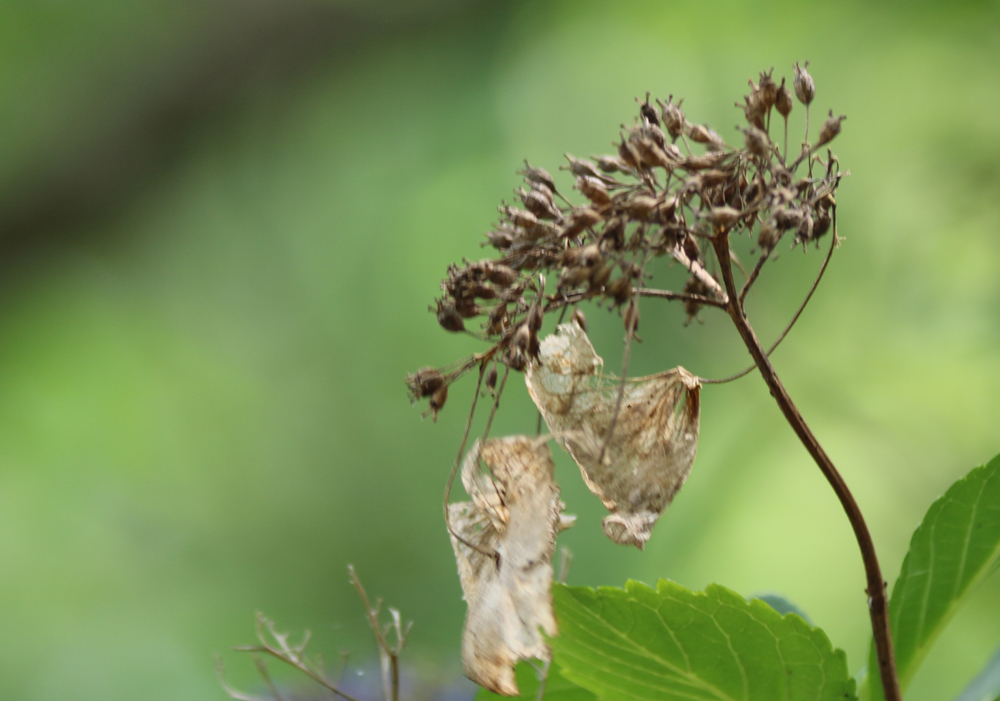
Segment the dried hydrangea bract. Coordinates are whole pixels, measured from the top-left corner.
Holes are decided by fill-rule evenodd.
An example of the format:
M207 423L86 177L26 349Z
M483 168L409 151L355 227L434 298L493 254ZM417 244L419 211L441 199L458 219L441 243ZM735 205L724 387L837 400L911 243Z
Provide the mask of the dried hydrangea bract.
M462 658L468 678L502 695L518 695L513 666L522 659L549 659L550 653L541 632L553 637L558 631L552 608L551 587L553 576L552 563L556 534L572 522L560 513L563 507L553 476L553 464L545 438L515 436L474 443L462 466L462 482L473 501L449 504L449 517L455 533L484 552L468 546L452 535L461 583L468 608L462 642ZM480 461L489 471L480 470Z
M653 526L688 477L695 455L699 431L700 381L681 367L657 375L626 381L620 413L613 421L620 381L601 375L602 363L582 328L575 323L559 325L557 333L542 340L539 361L530 365L526 377L529 393L554 436L567 450L579 466L586 484L611 512L603 521L604 531L614 542L644 547Z

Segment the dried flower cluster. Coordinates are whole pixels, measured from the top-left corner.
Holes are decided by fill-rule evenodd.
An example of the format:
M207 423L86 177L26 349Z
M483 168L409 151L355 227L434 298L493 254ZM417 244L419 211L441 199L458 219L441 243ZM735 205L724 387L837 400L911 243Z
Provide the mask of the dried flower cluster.
M494 413L510 371L524 372L528 390L553 437L575 459L586 483L610 511L603 528L612 541L641 547L690 471L698 441L701 379L680 367L637 381L627 379L628 356L640 322L639 299L654 296L683 302L689 322L707 305L742 315L742 301L782 238L805 249L833 228L840 173L833 153L817 153L838 135L843 117L828 116L815 142L809 143L808 113L816 85L805 68L795 64L792 85L806 112L806 139L793 159L787 145L788 119L794 103L792 90L762 71L739 106L745 122L735 147L706 125L689 122L680 100L640 100L635 123L620 130L615 153L584 160L565 155L580 201L574 205L548 172L525 163L516 203L499 205L500 219L485 237L500 257L450 266L432 310L443 329L471 334L489 343L489 348L446 368L424 368L406 378L412 400L427 398L435 419L447 400L450 384L472 369L480 370L472 410L452 476L457 470L481 388L492 394ZM449 505L446 491L445 510L469 610L462 652L469 676L498 693L517 693L511 666L519 659L549 655L537 631L556 632L548 592L555 536L564 520L544 438L515 437L488 442L492 413L483 435L466 457L461 476L473 502ZM603 364L586 337L586 319L577 304L592 300L620 313L625 331L625 366L620 379L602 374ZM720 283L719 268L730 269L729 236L745 234L754 240L758 259L736 298L731 273ZM686 281L679 291L651 288L650 261L667 255L686 269ZM571 320L545 339L538 338L546 315L560 310L560 323L571 308ZM783 147L771 139L771 119L775 111L784 121Z

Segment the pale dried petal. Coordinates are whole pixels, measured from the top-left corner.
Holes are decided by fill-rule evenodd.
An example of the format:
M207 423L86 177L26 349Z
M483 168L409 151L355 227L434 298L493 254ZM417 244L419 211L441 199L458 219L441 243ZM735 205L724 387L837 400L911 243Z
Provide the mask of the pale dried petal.
M643 547L657 519L686 480L696 452L699 427L700 382L681 367L660 374L627 382L618 419L602 460L599 459L613 419L620 380L601 376L602 362L582 329L575 323L559 325L557 333L542 340L539 360L530 365L525 379L530 394L554 436L576 461L589 488L612 513L602 521L605 533L615 542Z
M516 436L474 443L463 464L462 480L473 501L451 504L448 509L453 529L463 538L497 557L478 552L451 536L462 586L468 606L462 645L463 664L469 678L498 694L518 695L513 667L519 659L549 659L550 653L540 630L550 637L558 632L552 608L551 587L553 576L552 563L556 534L570 525L572 520L560 513L563 507L553 476L553 462L545 439ZM480 459L490 473L479 469Z

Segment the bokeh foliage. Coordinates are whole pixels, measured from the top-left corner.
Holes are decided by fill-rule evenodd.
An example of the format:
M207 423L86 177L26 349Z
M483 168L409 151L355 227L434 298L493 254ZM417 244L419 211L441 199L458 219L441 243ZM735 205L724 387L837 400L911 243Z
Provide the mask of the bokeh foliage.
M968 468L997 453L1000 386L1000 18L994 4L784 3L399 3L125 3L106 0L77 7L28 2L4 7L0 56L0 220L3 250L0 365L0 696L26 699L73 698L220 699L210 655L251 639L253 611L263 610L285 628L312 627L323 650L353 649L358 663L371 651L361 608L346 581L345 563L354 562L367 587L415 620L409 660L444 680L457 676L457 646L464 607L438 502L465 421L463 385L456 386L438 423L423 422L406 401L403 375L422 365L439 365L478 348L472 339L444 335L426 310L449 261L483 255L479 243L524 156L555 173L564 153L603 154L644 93L683 95L688 116L727 134L743 117L732 104L761 68L790 76L792 61L809 59L819 106L850 115L835 147L850 176L838 195L841 248L808 311L774 358L776 369L866 510L886 573L897 573L912 532L928 505ZM569 583L596 586L667 577L695 590L715 581L745 595L778 590L804 609L847 652L852 671L864 663L868 636L860 558L837 502L784 423L758 377L703 392L702 440L692 475L642 554L613 546L600 533L600 509L565 458L556 466L565 501L581 521L561 539L576 553ZM652 303L643 306L643 343L632 355L640 374L680 364L703 376L729 375L749 361L727 320L704 310L705 324L682 328L683 309ZM953 697L999 643L1000 586L994 578L958 615L911 686L912 700ZM786 251L756 288L747 304L764 343L779 331L809 284L820 256ZM506 394L496 434L535 429L525 391ZM593 309L594 343L612 368L620 355L620 320ZM229 656L233 678L250 683L253 673Z

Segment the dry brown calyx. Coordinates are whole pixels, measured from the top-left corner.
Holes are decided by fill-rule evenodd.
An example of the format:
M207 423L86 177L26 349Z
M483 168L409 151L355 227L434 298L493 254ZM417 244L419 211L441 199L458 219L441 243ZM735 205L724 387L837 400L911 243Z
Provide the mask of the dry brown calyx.
M572 524L572 518L561 514L564 507L553 479L554 469L546 437L513 436L481 442L476 440L462 466L462 482L473 501L449 504L450 525L465 543L451 534L462 587L468 607L462 642L462 657L467 677L500 695L518 695L513 666L522 659L550 659L550 652L541 633L553 637L558 631L552 608L551 586L553 577L552 561L557 533ZM480 469L480 460L488 471Z
M695 455L699 431L700 381L681 367L653 376L626 381L619 415L614 419L620 380L601 375L603 364L580 325L571 323L558 326L558 332L542 340L539 360L530 364L525 379L531 396L554 436L578 464L586 484L611 512L602 523L607 536L618 543L644 547L657 520L688 477Z

